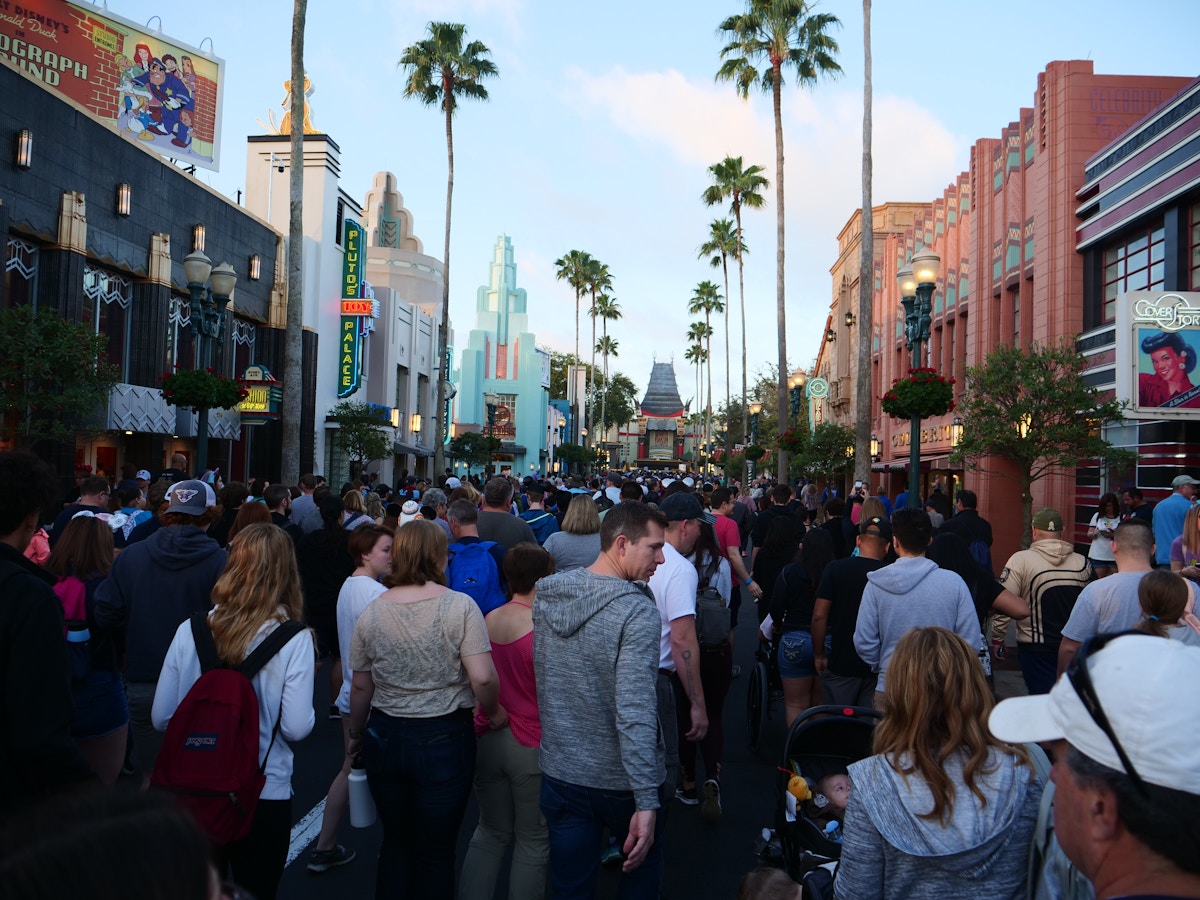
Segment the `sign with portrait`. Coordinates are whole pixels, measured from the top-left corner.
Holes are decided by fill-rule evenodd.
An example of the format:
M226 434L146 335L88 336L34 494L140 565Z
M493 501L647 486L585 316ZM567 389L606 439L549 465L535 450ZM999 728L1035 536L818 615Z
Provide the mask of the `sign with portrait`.
M1116 376L1117 398L1128 402L1132 413L1138 418L1187 419L1200 417L1200 370L1197 365L1200 348L1200 292L1175 292L1133 291L1118 297L1117 318Z
M145 145L164 156L192 165L218 170L224 62L217 57L90 4L65 2L61 0L23 0L17 2L0 2L0 56L115 127L126 138Z

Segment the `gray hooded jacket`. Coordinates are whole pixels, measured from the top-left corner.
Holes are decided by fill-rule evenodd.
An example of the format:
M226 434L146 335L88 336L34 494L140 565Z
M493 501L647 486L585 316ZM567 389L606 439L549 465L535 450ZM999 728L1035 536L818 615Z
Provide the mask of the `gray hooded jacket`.
M543 773L566 783L607 790L633 792L637 810L658 809L658 788L665 781L664 749L658 729L656 688L661 622L653 597L646 585L576 569L540 580L533 609L535 674L542 733L540 760Z
M893 898L1017 900L1025 895L1028 856L1044 783L1012 754L992 751L987 768L996 767L992 773L977 777L976 782L988 800L986 807L964 786L961 755L948 758L944 769L957 787L953 813L946 823L917 816L933 808L932 796L925 782L915 775L905 779L878 754L848 767L854 785L844 821L844 841L835 892L838 900L883 900Z
M953 572L941 569L926 557L902 557L893 563L869 573L867 585L863 593L854 636L854 647L862 659L879 673L876 691L883 691L887 666L895 646L904 634L916 627L940 626L958 634L974 648L980 647L981 631L969 589L961 577Z

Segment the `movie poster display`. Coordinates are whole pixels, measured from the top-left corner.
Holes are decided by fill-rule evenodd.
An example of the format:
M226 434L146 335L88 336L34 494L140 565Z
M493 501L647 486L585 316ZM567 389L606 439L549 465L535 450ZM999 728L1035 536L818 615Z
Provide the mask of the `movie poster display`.
M1117 302L1117 397L1129 402L1130 412L1140 418L1178 419L1200 417L1200 369L1197 365L1200 348L1200 293L1137 291L1123 294Z
M117 128L128 139L146 145L166 157L213 170L219 169L220 121L224 60L93 6L56 0L0 0L0 56Z

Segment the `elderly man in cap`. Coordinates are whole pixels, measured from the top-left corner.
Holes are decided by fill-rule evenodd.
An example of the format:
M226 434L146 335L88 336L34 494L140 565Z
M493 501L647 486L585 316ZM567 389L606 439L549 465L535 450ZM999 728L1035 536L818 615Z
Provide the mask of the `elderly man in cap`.
M1137 634L1098 637L1084 644L1050 694L1003 700L992 712L988 723L994 735L1005 742L1054 742L1054 831L1066 856L1091 882L1098 900L1200 896L1200 717L1178 695L1200 682L1200 651L1171 640Z
M1189 475L1183 474L1174 478L1171 484L1174 493L1153 507L1152 518L1156 549L1155 554L1155 564L1160 567L1170 567L1170 548L1173 541L1182 534L1184 519L1197 496L1197 487L1200 483Z
M96 590L95 619L99 627L120 630L124 636L126 689L134 738L135 764L146 780L152 772L163 737L151 724L150 711L162 664L178 626L195 612L207 612L211 607L210 593L226 564L226 551L206 534L208 526L217 518L215 493L209 484L189 479L171 486L167 493L167 511L161 516L164 525L144 540L127 547L116 557L108 576Z

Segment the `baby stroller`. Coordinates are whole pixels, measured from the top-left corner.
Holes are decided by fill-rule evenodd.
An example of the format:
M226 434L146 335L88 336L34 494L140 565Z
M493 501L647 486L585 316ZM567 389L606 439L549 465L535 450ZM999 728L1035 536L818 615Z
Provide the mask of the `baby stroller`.
M788 784L793 772L814 784L826 775L845 773L848 765L871 755L872 731L882 715L874 709L861 707L820 706L809 709L796 718L788 732L781 770L778 775L776 831L780 840L785 870L797 882L810 869L840 859L841 843L828 837L824 829L805 814L805 803L789 803Z

